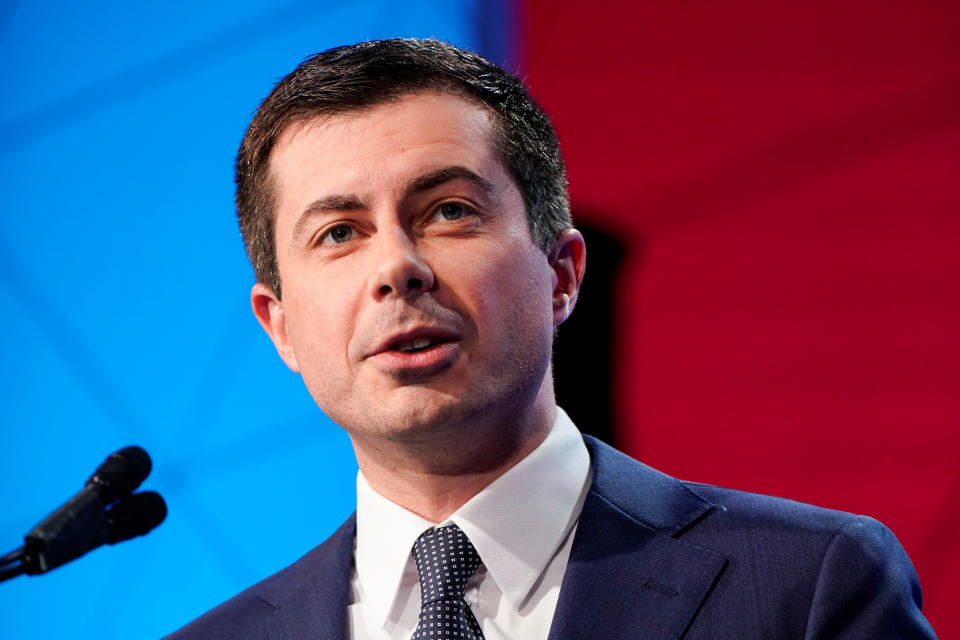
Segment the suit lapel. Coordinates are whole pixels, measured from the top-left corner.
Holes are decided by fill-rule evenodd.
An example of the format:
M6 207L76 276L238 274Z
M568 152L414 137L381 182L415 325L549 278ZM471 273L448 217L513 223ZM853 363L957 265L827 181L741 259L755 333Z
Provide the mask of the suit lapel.
M599 635L611 639L677 640L687 627L728 561L724 556L677 539L688 528L715 508L680 482L635 461L585 435L592 459L594 478L580 517L548 640L576 640ZM270 635L271 640L346 640L348 599L356 524L353 515L327 541L262 586L258 595L277 608Z
M330 538L299 561L279 574L280 579L264 589L260 596L277 607L274 623L271 627L271 640L347 640L347 610L356 522L352 515Z
M593 460L594 478L580 517L548 640L576 639L601 635L605 638L642 638L646 640L676 640L687 627L728 561L721 555L674 538L714 508L681 483L634 461L590 438L585 438Z

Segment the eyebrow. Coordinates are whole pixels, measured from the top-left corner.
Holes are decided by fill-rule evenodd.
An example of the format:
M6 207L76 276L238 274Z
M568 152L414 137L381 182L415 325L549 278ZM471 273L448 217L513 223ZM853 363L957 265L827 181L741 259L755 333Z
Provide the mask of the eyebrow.
M497 190L495 185L485 178L465 167L455 165L433 171L418 177L411 182L405 191L407 196L429 190L446 182L457 179L464 179L479 187L486 195L491 196L495 195Z
M494 183L473 171L463 166L453 165L424 174L412 180L404 190L404 198L427 191L450 181L458 179L466 180L478 187L488 196L495 197L497 189ZM292 239L298 238L303 232L309 221L315 216L326 212L335 211L361 210L367 207L362 198L356 194L333 194L321 198L308 205L301 214L293 230Z
M293 230L292 236L295 240L302 234L309 221L315 216L326 212L333 211L361 210L366 207L359 196L352 194L340 195L342 194L334 194L318 199L307 206L301 214Z

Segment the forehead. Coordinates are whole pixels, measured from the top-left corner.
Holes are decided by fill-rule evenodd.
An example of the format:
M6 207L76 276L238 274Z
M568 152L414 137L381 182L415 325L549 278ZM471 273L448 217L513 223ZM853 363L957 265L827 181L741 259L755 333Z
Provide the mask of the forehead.
M493 111L479 104L450 93L426 92L412 94L362 110L329 116L319 116L292 124L281 134L270 158L270 172L276 195L278 212L293 204L290 200L303 190L343 193L359 193L378 190L402 182L419 173L450 165L465 166L481 175L502 173L493 145Z

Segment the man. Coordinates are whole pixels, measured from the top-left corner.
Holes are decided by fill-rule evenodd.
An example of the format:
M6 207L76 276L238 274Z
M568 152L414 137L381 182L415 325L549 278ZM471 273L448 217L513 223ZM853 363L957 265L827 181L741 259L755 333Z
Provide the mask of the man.
M585 266L585 246L569 218L564 170L553 129L519 81L476 56L437 41L389 40L333 49L309 59L279 83L254 116L237 157L237 213L258 281L251 294L253 311L289 368L300 373L318 406L349 433L359 465L357 512L333 536L301 560L188 625L173 638L651 638L931 638L934 634L920 612L920 593L912 565L891 533L873 520L786 501L673 480L579 433L555 403L550 364L553 334L575 305Z

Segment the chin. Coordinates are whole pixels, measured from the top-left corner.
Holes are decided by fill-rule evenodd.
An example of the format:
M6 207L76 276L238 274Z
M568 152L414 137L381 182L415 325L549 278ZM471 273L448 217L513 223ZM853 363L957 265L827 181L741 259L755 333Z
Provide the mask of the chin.
M375 427L385 436L395 441L414 442L433 439L444 434L462 430L464 424L473 421L476 411L462 402L452 398L430 399L422 398L416 402L404 403L400 406L384 407L368 418L368 424Z

